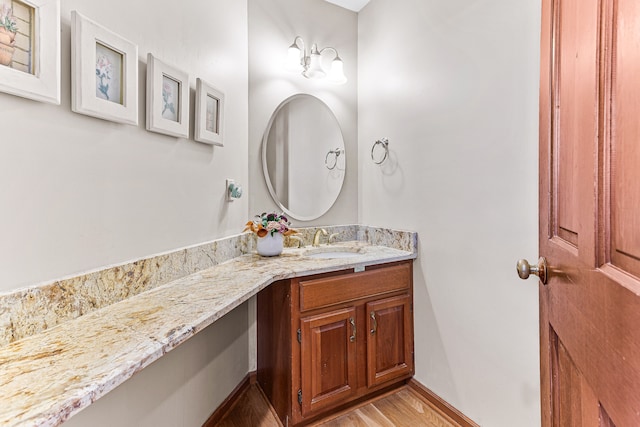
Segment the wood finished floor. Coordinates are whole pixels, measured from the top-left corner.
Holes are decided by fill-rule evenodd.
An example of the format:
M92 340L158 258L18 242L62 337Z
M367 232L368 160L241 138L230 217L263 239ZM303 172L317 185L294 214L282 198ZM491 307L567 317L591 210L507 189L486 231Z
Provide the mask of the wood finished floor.
M455 427L459 425L454 423L431 407L429 403L411 389L406 386L392 393L378 398L343 413L337 414L312 425L316 427L358 427L362 426L371 427L402 427L406 426L435 427ZM217 426L224 427L277 427L282 425L272 411L261 392L255 384L250 387Z

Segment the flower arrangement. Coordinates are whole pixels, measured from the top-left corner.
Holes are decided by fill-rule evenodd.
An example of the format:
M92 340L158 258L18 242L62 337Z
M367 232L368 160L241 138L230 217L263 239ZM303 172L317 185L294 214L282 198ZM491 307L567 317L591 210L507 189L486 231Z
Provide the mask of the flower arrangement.
M297 230L290 228L290 221L284 215L273 212L274 213L263 213L259 215L256 215L255 219L247 222L244 231L251 231L259 237L263 237L269 234L272 236L277 233L280 233L287 236L297 233Z
M18 31L17 22L13 14L12 8L6 4L3 4L0 10L0 28L4 28L9 32L14 34Z

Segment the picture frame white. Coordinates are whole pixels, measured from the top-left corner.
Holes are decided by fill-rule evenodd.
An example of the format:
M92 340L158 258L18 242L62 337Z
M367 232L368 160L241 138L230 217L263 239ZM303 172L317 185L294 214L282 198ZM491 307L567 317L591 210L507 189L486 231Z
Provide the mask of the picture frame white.
M194 139L196 141L219 146L223 146L224 116L224 108L225 96L223 92L217 89L200 78L196 79L195 126Z
M189 74L178 69L156 58L152 53L148 53L147 74L146 109L146 130L177 137L189 138Z
M133 125L138 125L138 46L74 10L71 14L71 87L72 111L94 117L110 121Z
M10 94L42 102L59 105L60 101L60 11L59 0L20 0L26 5L34 10L33 29L34 40L33 59L33 74L0 64L0 91Z

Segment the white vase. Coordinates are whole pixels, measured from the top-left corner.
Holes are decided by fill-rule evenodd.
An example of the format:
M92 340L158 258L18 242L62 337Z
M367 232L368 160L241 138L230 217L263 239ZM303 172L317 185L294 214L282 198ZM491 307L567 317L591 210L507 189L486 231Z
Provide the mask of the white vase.
M276 256L281 254L283 250L283 235L277 232L272 235L270 233L263 237L258 237L257 242L257 251L259 255L264 256Z

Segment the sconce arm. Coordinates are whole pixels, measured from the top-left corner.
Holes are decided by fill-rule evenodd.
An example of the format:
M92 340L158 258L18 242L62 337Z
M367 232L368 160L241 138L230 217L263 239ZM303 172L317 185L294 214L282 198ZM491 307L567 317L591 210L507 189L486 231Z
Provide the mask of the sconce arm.
M325 47L320 50L319 52L321 55L324 51L329 50L333 51L335 54L335 58L333 59L341 59L339 56L338 52L335 48L331 47Z
M300 36L296 36L293 42L290 47L296 47L300 50L302 55L305 57L307 56L305 45L303 38ZM300 42L301 46L298 44L298 40Z

